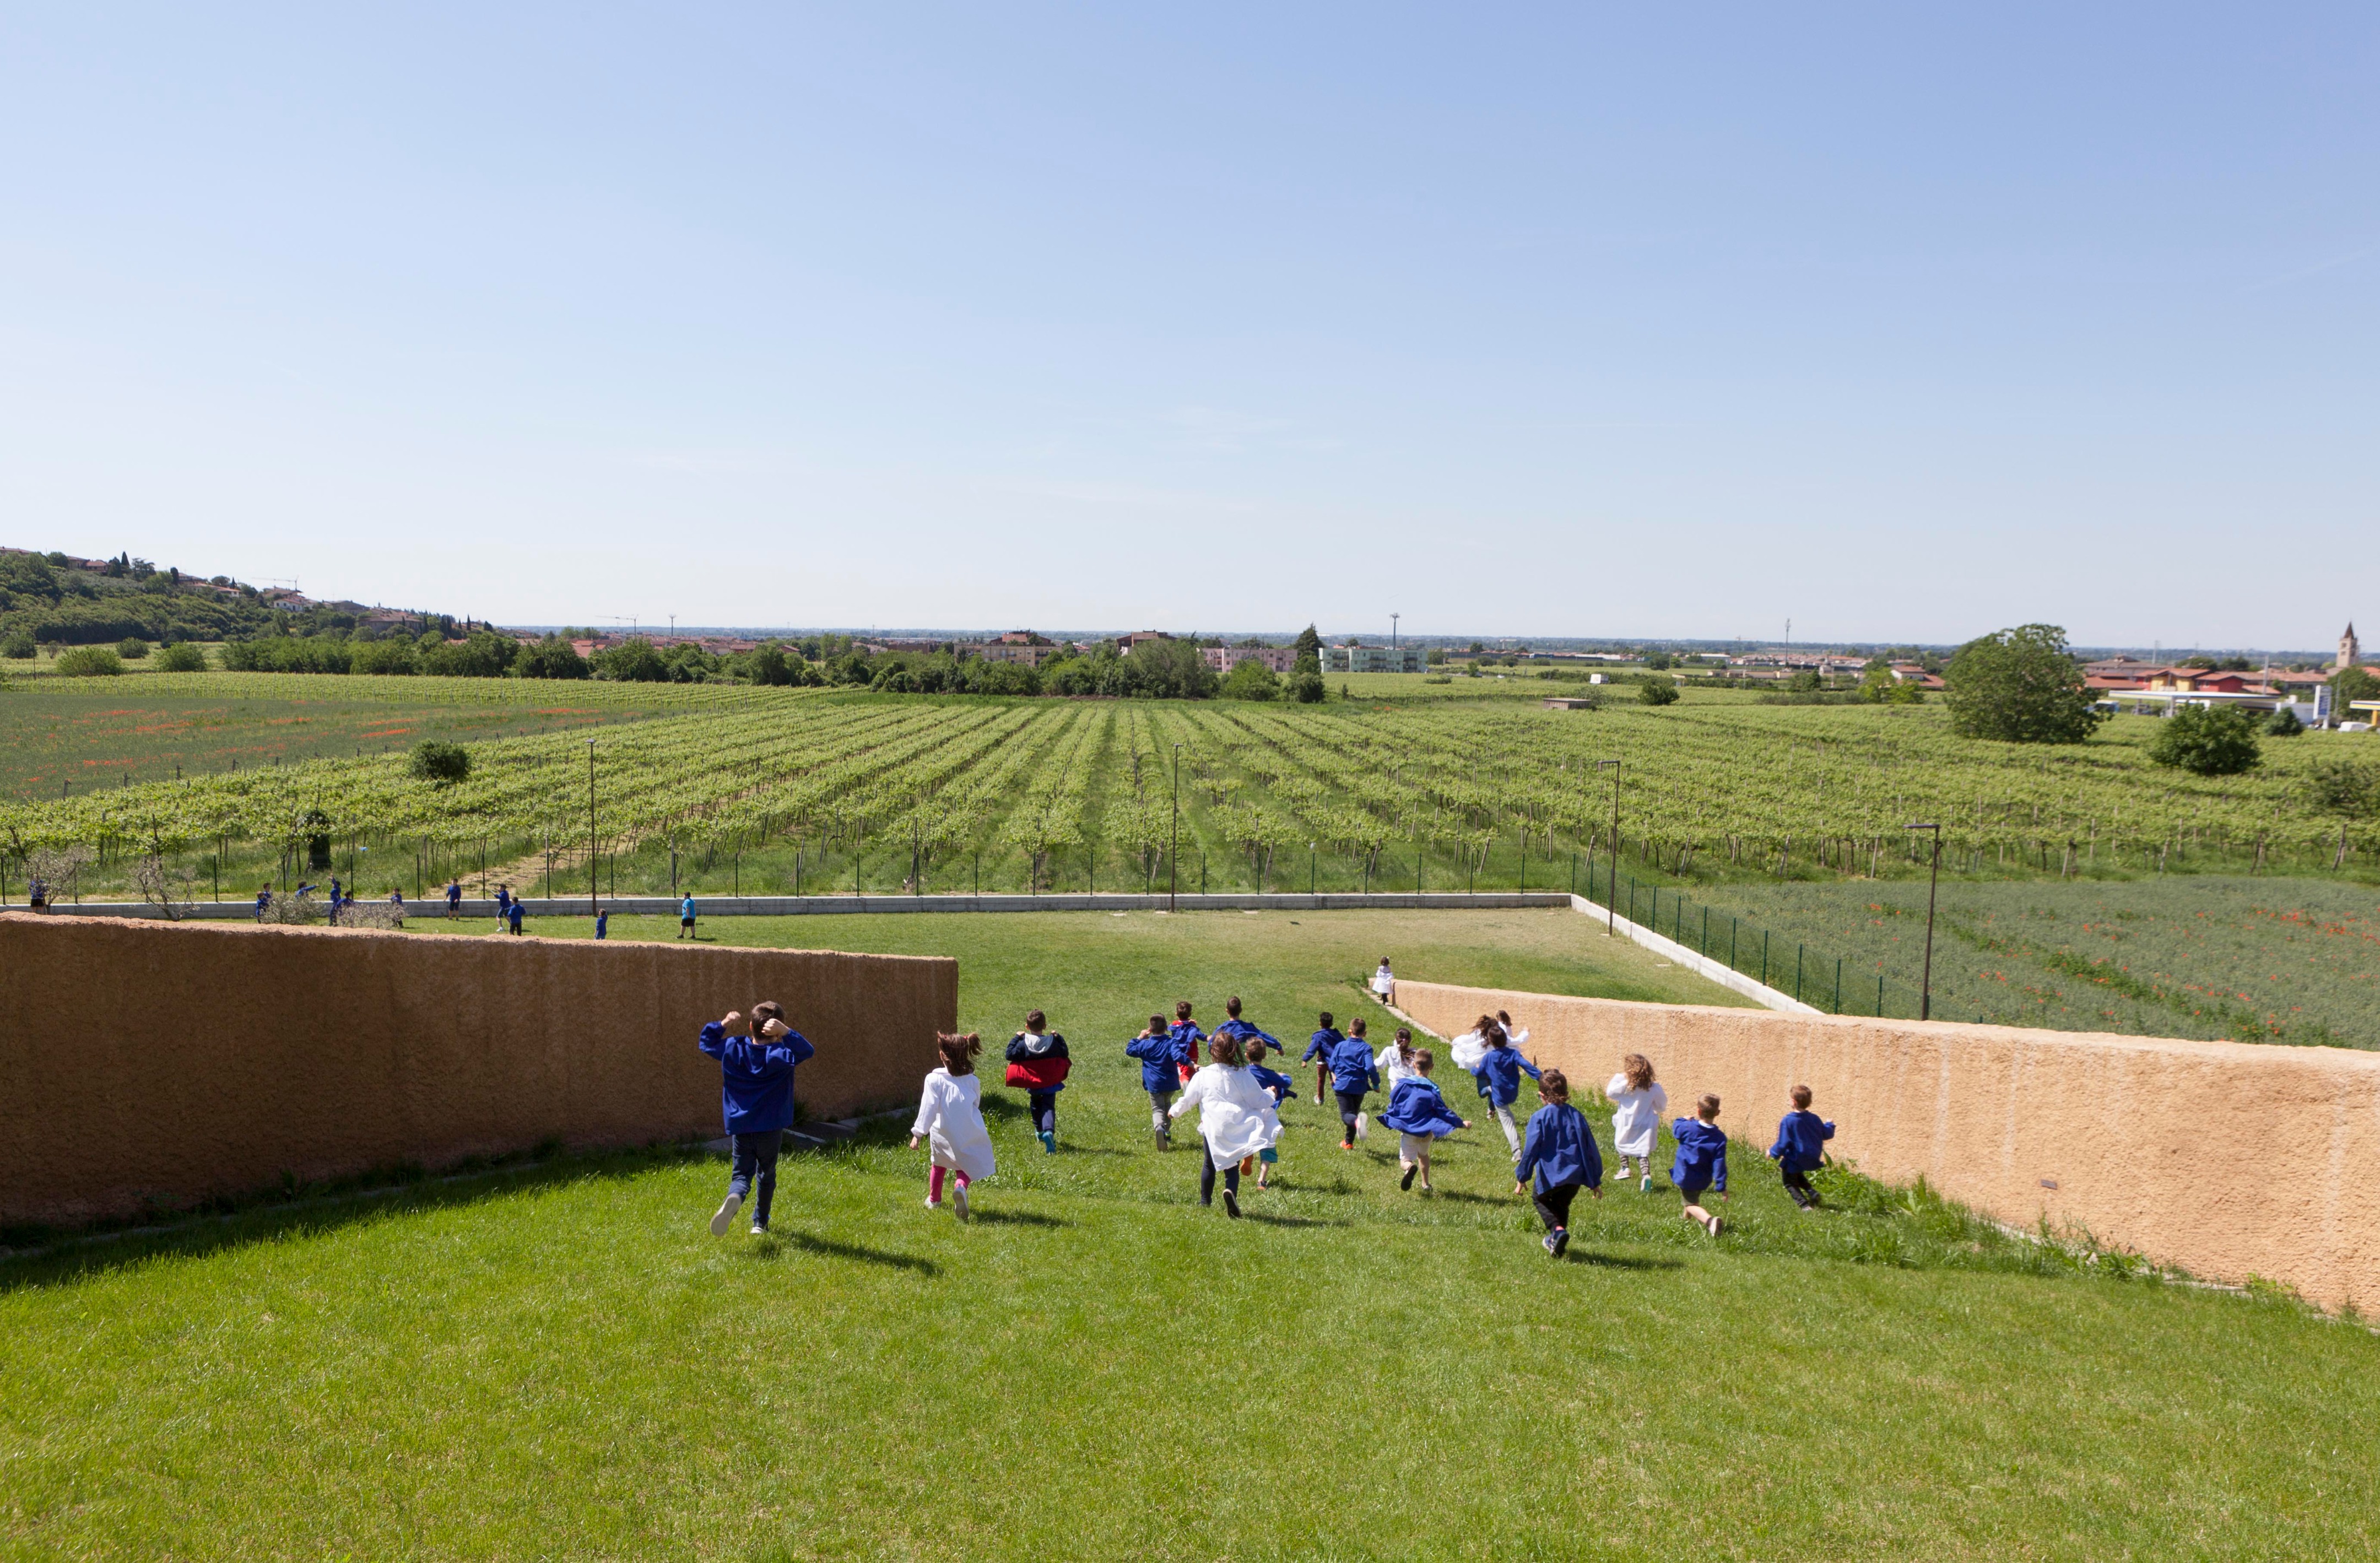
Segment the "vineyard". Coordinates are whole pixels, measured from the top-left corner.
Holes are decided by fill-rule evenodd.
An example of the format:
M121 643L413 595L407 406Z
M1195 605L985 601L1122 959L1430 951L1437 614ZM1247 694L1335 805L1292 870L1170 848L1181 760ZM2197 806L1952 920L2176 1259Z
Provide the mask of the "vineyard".
M587 887L590 850L598 885L620 889L946 891L1141 888L1308 890L1572 888L1620 846L1628 872L1689 879L1907 875L1921 847L1907 823L1941 822L1947 869L1967 874L2066 878L2174 871L2360 872L2380 841L2372 822L2321 814L2305 782L2318 757L2380 754L2380 742L2360 734L2314 734L2268 745L2268 765L2253 776L2206 781L2150 766L2143 748L2153 720L2122 717L2092 744L2052 749L1955 738L1937 709L1703 704L1567 713L1498 703L1269 705L1235 702L1000 701L725 686L567 685L571 706L632 701L655 709L591 735L556 732L477 741L469 780L448 787L413 779L400 752L248 768L0 805L0 850L18 885L32 853L82 856L77 892L124 882L131 859L161 855L206 890L345 868L374 890L423 888L459 872ZM343 699L554 702L557 687L514 680L343 680ZM146 685L256 697L312 688L292 675L163 674Z

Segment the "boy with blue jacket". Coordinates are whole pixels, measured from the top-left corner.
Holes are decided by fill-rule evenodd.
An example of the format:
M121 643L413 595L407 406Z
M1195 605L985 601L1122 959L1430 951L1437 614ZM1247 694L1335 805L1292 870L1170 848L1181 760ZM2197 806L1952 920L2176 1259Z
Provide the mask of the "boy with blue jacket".
M1717 1237L1722 1230L1722 1219L1704 1207L1699 1199L1705 1190L1715 1188L1727 1198L1727 1136L1715 1123L1721 1106L1719 1097L1707 1094L1699 1099L1696 1117L1675 1119L1672 1129L1677 1149L1672 1169L1672 1181L1684 1199L1683 1215Z
M1334 1026L1334 1017L1330 1012L1322 1012L1319 1016L1319 1027L1310 1036L1308 1047L1300 1061L1316 1063L1317 1084L1315 1105L1322 1107L1327 1084L1332 1072L1330 1060L1333 1051L1346 1037Z
M1353 1150L1355 1140L1368 1135L1363 1106L1367 1092L1378 1087L1380 1080L1368 1042L1362 1037L1342 1037L1330 1050L1328 1060L1332 1078L1332 1085L1343 1127L1342 1150Z
M1475 1074L1481 1095L1486 1097L1514 1157L1519 1156L1523 1140L1511 1109L1518 1095L1518 1081L1524 1072L1534 1080L1541 1078L1539 1072L1511 1042L1500 1027L1490 1032Z
M1809 1182L1807 1174L1825 1163L1825 1143L1835 1135L1835 1123L1818 1119L1809 1109L1814 1095L1807 1085L1795 1085L1790 1094L1793 1109L1781 1120L1776 1142L1767 1154L1779 1162L1783 1184L1798 1206L1805 1211L1818 1207L1820 1195Z
M1523 1147L1515 1166L1516 1193L1528 1193L1548 1230L1540 1244L1551 1258L1560 1258L1569 1242L1568 1216L1576 1193L1582 1186L1599 1201L1603 1169L1597 1144L1582 1113L1570 1105L1567 1078L1560 1069L1547 1069L1538 1078L1543 1104L1528 1121Z
M736 1011L701 1028L699 1050L722 1063L723 1116L731 1145L732 1166L728 1194L709 1225L713 1236L725 1236L747 1194L758 1188L750 1230L755 1237L767 1233L783 1135L793 1121L795 1066L815 1055L813 1046L783 1022L782 1006L771 1000L755 1004L746 1037L728 1035L745 1018Z
M1168 1032L1175 1046L1178 1084L1185 1086L1199 1066L1199 1060L1208 1036L1193 1021L1193 1004L1187 1000L1177 1002L1175 1010L1176 1020Z
M1380 1122L1400 1133L1401 1190L1410 1190L1418 1172L1424 1193L1430 1193L1429 1153L1436 1139L1471 1126L1448 1106L1429 1075L1435 1060L1428 1049L1416 1050L1412 1060L1415 1072L1396 1082Z
M1152 1014L1145 1030L1124 1047L1127 1057L1142 1063L1142 1083L1152 1105L1152 1127L1158 1151L1170 1150L1170 1108L1180 1088L1180 1048L1161 1014Z

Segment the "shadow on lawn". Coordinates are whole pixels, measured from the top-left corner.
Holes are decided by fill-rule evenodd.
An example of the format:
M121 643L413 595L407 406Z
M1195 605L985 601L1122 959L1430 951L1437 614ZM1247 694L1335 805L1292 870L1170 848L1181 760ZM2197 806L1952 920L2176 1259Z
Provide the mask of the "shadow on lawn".
M745 1252L751 1260L776 1260L784 1250L796 1249L821 1256L848 1259L890 1267L911 1270L935 1278L941 1275L941 1266L930 1259L849 1243L796 1231L771 1231L766 1239L760 1240Z
M627 1180L665 1166L712 1158L700 1144L686 1143L577 1156L553 1152L548 1159L429 1175L417 1169L392 1169L343 1181L341 1185L290 1203L261 1205L225 1214L172 1218L168 1224L63 1236L55 1244L0 1259L0 1294L77 1283L88 1278L158 1258L195 1258L298 1234L323 1233L395 1214L464 1207L505 1196L590 1180Z
M1568 1263L1633 1271L1676 1270L1685 1268L1685 1261L1670 1258L1655 1258L1598 1253L1572 1248L1565 1252L1564 1260Z
M1049 1229L1071 1228L1075 1223L1043 1214L1002 1209L988 1209L978 1206L972 1210L971 1220L976 1224L1024 1226Z

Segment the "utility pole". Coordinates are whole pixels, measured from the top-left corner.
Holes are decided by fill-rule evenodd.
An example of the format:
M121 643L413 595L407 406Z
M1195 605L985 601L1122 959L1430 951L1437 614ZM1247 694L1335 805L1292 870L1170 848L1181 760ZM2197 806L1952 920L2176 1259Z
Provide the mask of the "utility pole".
M1609 892L1607 897L1608 934L1616 935L1616 887L1618 873L1618 843L1620 811L1620 759L1596 761L1596 769L1599 770L1608 767L1613 769L1613 800L1611 834L1609 840Z
M1169 850L1169 915L1174 911L1178 879L1179 767L1180 743L1173 744L1171 841Z
M1398 625L1402 614L1392 612L1391 616L1392 624L1392 650L1398 647Z
M595 739L589 738L587 742L589 764L590 915L600 915L599 883L599 861L596 806Z
M1932 864L1921 999L1921 1020L1930 1020L1930 966L1941 849L1941 825L1937 822L1909 824L1904 829L1911 830L1930 830L1933 834Z

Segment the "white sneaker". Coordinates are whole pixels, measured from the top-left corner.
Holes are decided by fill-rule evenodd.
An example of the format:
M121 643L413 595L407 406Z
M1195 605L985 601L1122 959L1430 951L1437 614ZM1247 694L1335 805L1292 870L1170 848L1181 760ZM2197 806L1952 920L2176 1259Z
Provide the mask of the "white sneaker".
M951 1198L957 1218L964 1222L969 1219L969 1198L967 1185L960 1184L955 1189Z
M929 1197L923 1201L924 1207L929 1210L940 1210L942 1201Z
M1720 1235L1723 1226L1723 1218L1717 1215L1713 1215L1708 1223L1708 1231L1714 1239Z
M1356 1117L1354 1129L1356 1139L1361 1140L1368 1138L1368 1115L1360 1111Z
M756 1222L749 1229L749 1235L756 1237L766 1237L770 1230L765 1226Z
M730 1192L709 1224L712 1236L723 1236L727 1234L743 1202L743 1196Z

